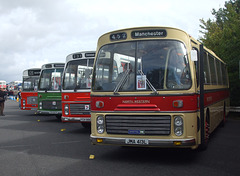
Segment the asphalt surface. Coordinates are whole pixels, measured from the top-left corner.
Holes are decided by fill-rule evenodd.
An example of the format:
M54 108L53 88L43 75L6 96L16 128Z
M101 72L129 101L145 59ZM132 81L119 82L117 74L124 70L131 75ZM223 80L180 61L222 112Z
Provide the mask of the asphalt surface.
M124 176L134 175L141 176L145 175L158 176L193 176L240 176L240 113L231 113L224 128L218 128L211 137L207 151L201 152L197 150L185 149L170 149L148 148L128 148L116 146L95 146L91 144L89 139L90 131L84 128L79 123L63 123L58 121L55 116L43 116L35 115L33 111L25 111L18 109L18 103L9 99L5 104L5 116L0 117L0 176L60 176L64 175L71 176ZM88 158L93 155L93 159Z

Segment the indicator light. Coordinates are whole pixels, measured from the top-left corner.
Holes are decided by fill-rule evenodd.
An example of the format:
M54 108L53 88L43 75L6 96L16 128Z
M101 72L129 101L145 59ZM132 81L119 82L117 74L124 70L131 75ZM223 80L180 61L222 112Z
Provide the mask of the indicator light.
M64 95L64 99L67 100L69 99L69 96L68 95Z
M175 141L174 144L175 146L179 146L183 144L182 143L181 141Z
M99 108L103 108L104 106L104 102L102 101L96 101L96 107Z
M103 141L103 139L97 139L97 140L98 143L102 143Z
M176 108L182 108L183 106L183 100L176 100L174 101L173 102L173 107Z

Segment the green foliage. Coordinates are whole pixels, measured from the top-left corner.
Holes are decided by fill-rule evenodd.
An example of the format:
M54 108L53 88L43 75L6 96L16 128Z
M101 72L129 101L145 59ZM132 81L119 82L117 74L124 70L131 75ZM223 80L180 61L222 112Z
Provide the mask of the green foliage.
M200 18L200 26L202 29L200 32L204 35L200 40L206 47L214 51L223 61L227 63L229 76L231 106L240 106L240 85L239 72L240 50L240 0L231 0L225 2L224 8L220 8L217 12L214 8L211 13L215 16L215 20L208 19L207 22Z

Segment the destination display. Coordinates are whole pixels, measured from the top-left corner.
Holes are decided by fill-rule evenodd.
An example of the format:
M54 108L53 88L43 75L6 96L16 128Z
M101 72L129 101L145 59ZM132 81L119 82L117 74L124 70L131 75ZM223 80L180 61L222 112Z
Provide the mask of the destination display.
M166 37L167 35L167 31L163 29L158 29L154 30L149 30L133 31L131 33L131 37L134 38L144 38L159 37Z
M64 67L64 64L54 64L54 67Z
M28 75L31 76L39 76L40 75L40 71L42 70L28 70Z
M85 53L85 57L95 57L95 53Z

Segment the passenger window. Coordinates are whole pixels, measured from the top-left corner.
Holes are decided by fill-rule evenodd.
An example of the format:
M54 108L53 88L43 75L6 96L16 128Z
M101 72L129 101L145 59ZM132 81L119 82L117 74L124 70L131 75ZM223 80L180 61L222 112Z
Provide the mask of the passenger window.
M218 83L220 85L224 84L223 83L222 78L221 63L219 60L216 60L217 71Z
M227 85L228 80L227 79L227 74L225 66L222 62L221 64L222 76L223 80L223 84L226 85Z
M214 57L213 57L210 55L208 55L209 63L210 67L211 79L211 83L213 84L217 84L217 79L216 70L215 67L216 69L215 65L215 61Z
M208 59L206 52L205 51L203 56L204 62L204 84L210 84L211 83L210 78L209 64Z

